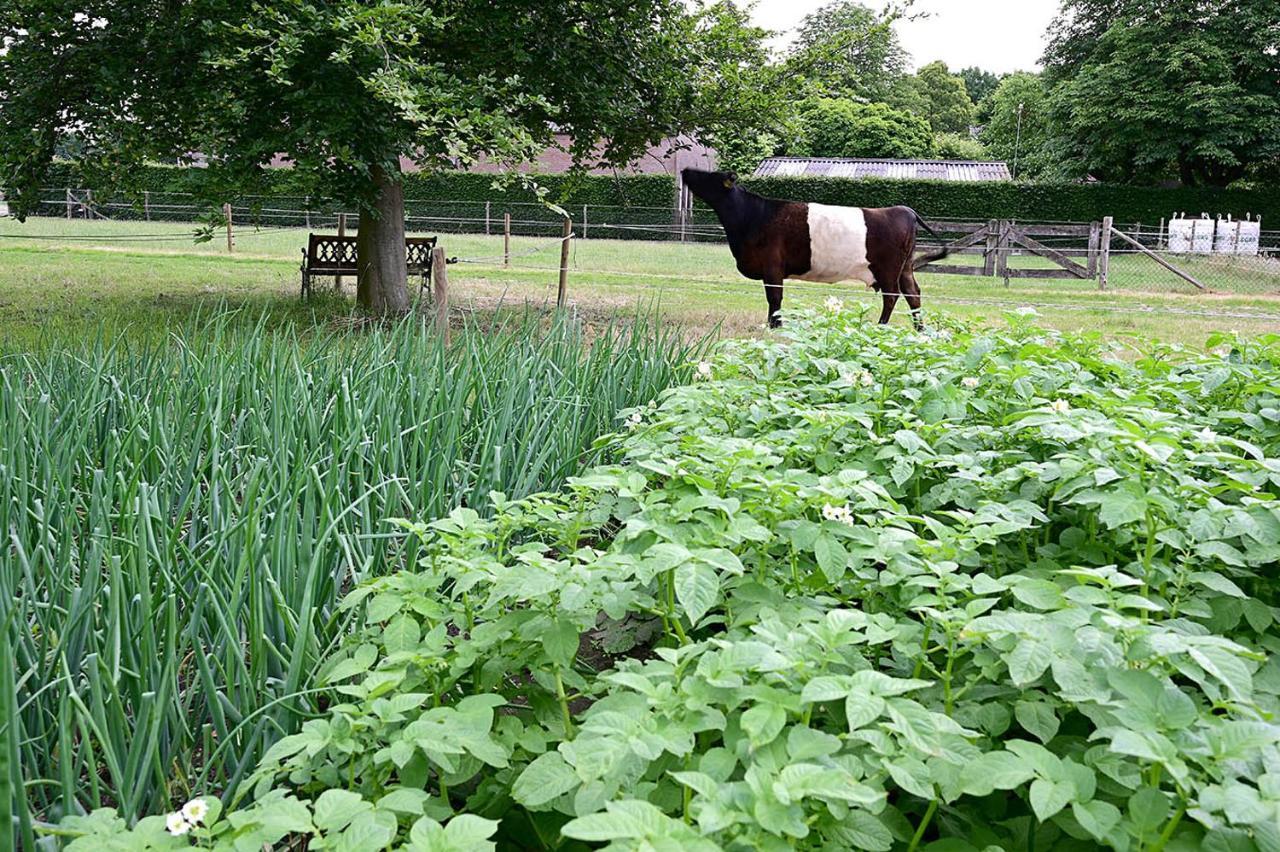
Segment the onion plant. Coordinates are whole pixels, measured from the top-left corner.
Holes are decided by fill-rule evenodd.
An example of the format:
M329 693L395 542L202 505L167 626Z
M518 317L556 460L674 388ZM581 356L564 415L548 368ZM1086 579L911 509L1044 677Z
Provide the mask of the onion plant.
M24 782L25 796L17 795L20 825L110 804L127 817L162 808L194 787L204 790L234 783L273 741L319 710L309 689L317 663L341 637L347 622L334 603L352 585L415 555L384 519L439 516L458 506L484 507L492 490L515 498L552 487L593 459L592 445L621 409L646 401L677 380L702 346L644 319L591 334L569 318L547 324L534 315L456 331L450 347L414 320L381 330L302 337L223 316L191 326L159 346L102 340L0 358L0 528L4 535L0 581L0 646L16 664L10 688L0 688L1 735L16 748L2 774Z

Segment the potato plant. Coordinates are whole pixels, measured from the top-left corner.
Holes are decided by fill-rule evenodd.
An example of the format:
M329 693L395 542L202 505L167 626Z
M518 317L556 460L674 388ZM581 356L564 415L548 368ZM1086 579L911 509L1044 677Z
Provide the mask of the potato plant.
M1280 643L1275 572L1280 556L1280 337L1211 339L1208 355L1155 346L1126 354L1097 338L1053 335L1014 313L1003 330L906 332L832 309L791 318L783 339L726 342L694 381L624 415L610 464L583 473L558 492L512 500L495 493L491 518L463 507L436 521L402 524L420 543L421 563L361 585L343 603L363 624L318 673L332 696L325 712L274 744L246 783L226 793L204 822L175 837L158 814L129 829L106 809L62 825L74 848L252 848L308 836L311 849L908 850L1280 850Z

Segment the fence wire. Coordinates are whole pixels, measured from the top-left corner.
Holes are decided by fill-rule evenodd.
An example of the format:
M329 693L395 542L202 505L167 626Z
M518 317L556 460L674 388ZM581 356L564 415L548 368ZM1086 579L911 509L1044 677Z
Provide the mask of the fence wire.
M1090 237L1089 224L1009 221L999 227L1015 225L1035 235L1042 252L1012 242L1003 248L1011 284L1030 286L1022 276L1062 275L1033 285L1079 293L1092 288L1132 294L1199 293L1280 296L1280 231L1261 231L1256 254L1173 252L1166 224L1115 223L1114 229L1130 237L1137 246L1117 235L1109 243L1104 283L1098 256L1104 247ZM44 189L37 217L65 220L64 233L35 236L0 234L0 242L18 238L69 244L86 238L76 230L87 220L137 224L137 231L93 234L93 243L183 245L198 228L214 228L213 241L220 241L223 209L202 204L194 195L153 191L131 198L95 198L85 190ZM559 242L564 217L544 204L527 202L408 199L405 203L407 228L418 233L455 234L546 238L549 243L532 248L521 247L508 256L515 260L540 253ZM700 206L688 212L665 207L578 205L564 208L572 220L575 239L698 243L724 243L724 231L712 212ZM359 213L329 202L298 196L243 196L230 205L235 243L247 248L277 232L334 232L343 219L350 234L359 229ZM945 262L954 272L923 267L918 273L924 286L939 280L961 286L970 275L992 277L991 242L981 241L954 252ZM989 223L975 221L935 222L935 229L944 241L953 242ZM586 273L659 278L661 270L582 269ZM190 223L193 231L181 235L147 228L145 223ZM477 266L502 260L497 250L459 259ZM1073 275L1045 253L1058 255L1087 269L1087 275ZM921 248L935 248L935 241L923 232L919 238ZM731 270L721 284L734 279Z

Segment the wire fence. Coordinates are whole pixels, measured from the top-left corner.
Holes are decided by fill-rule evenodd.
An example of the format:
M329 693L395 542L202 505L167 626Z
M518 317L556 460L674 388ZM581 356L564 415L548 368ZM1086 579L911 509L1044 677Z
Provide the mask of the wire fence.
M1111 239L1104 238L1100 223L1084 223L957 220L933 223L934 229L953 249L945 262L924 267L918 274L927 291L930 282L963 283L965 277L996 278L1009 287L1029 280L1047 290L1256 295L1280 297L1280 231L1260 231L1256 244L1221 252L1211 243L1194 251L1172 239L1170 223L1112 223ZM545 204L489 200L407 199L406 226L413 232L488 236L496 239L482 249L459 253L459 260L476 266L499 263L531 269L520 262L558 245L565 215ZM203 204L190 194L149 192L130 198L95 198L88 190L45 189L36 216L66 221L65 232L27 238L72 242L85 238L76 231L86 221L131 223L112 233L96 232L93 241L129 244L189 242L191 234L145 227L189 223L196 227L222 227L225 210ZM628 240L692 244L725 242L724 232L712 211L700 207L684 211L669 207L578 205L562 209L570 217L575 241ZM304 196L244 196L228 206L237 244L283 232L334 232L341 222L350 234L359 228L358 211ZM645 268L644 257L628 256L625 264L613 264L598 254L577 271L623 277L672 278L693 281L702 276L681 270L679 254ZM503 235L547 238L549 243L500 251ZM730 260L709 279L718 284L739 280ZM711 247L687 246L692 260ZM932 237L920 234L921 246L934 247Z

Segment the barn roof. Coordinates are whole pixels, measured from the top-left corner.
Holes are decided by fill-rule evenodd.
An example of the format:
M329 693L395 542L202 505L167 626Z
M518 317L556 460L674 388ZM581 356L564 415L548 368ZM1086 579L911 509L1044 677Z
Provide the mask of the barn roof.
M905 159L884 159L772 157L764 160L754 172L754 176L794 176L817 177L927 179L962 182L999 181L1012 179L1007 164L1000 161L987 162L973 161Z

